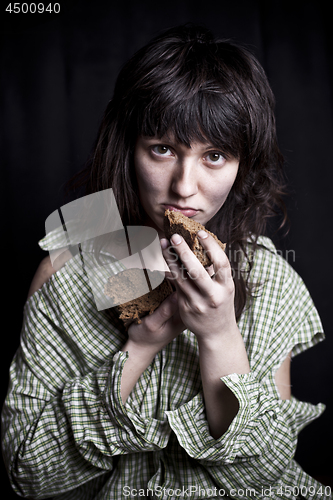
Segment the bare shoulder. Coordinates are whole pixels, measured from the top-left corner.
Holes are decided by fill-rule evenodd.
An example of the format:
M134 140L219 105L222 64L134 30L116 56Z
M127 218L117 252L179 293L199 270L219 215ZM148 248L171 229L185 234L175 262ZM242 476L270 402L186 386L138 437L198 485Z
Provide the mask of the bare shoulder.
M291 389L290 372L291 356L291 352L290 352L277 371L275 377L276 384L280 394L280 397L282 400L291 399Z
M47 282L50 278L56 271L51 264L51 260L49 256L46 256L40 263L38 267L32 280L28 294L28 298L34 294L38 289L42 288L43 284Z
M28 298L32 296L37 290L41 289L44 284L51 278L51 276L63 266L67 260L69 260L72 256L68 250L62 254L62 258L60 263L55 263L55 267L53 267L51 261L50 256L45 257L40 263L32 280L28 294Z

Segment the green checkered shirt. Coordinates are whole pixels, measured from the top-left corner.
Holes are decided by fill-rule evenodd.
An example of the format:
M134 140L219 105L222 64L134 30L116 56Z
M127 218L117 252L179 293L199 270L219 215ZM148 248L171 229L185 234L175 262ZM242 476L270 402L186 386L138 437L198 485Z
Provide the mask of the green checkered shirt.
M34 498L54 497L63 500L113 499L145 497L168 499L230 498L243 500L257 498L290 499L301 495L308 499L330 498L328 490L306 474L293 459L299 430L323 413L324 406L301 402L296 399L280 400L275 381L275 373L291 349L294 356L323 339L322 325L309 294L301 279L278 253L269 238L260 237L250 281L262 284L252 302L247 305L238 323L247 351L252 372L244 375L231 374L222 379L238 398L239 410L226 433L216 441L210 434L205 412L200 376L197 342L194 334L186 330L158 353L153 361L140 377L124 405L120 399L120 384L127 353L120 351L126 340L126 333L108 311L97 310L87 276L82 268L80 254L71 260L28 300L25 306L20 346L11 365L9 390L3 410L3 452L12 486L18 494Z

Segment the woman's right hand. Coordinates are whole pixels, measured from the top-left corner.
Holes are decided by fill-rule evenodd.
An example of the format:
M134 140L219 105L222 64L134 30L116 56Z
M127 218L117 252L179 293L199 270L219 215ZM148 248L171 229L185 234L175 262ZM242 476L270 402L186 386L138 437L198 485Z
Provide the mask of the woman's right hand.
M173 292L169 297L167 297L153 313L142 318L140 324L132 324L128 330L128 338L135 346L151 351L153 350L156 354L183 331L185 327L180 317L178 309L177 292Z
M124 366L121 382L121 396L124 403L140 376L153 360L157 353L181 333L185 328L178 311L177 293L175 292L162 302L162 304L150 315L145 316L142 320L140 324L132 324L128 330L128 339L122 349L123 352L128 352L128 358Z

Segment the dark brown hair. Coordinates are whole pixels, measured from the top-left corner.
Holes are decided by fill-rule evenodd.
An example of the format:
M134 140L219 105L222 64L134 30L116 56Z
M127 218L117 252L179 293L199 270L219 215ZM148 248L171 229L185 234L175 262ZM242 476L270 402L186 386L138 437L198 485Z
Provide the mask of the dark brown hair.
M138 195L133 164L134 146L139 135L161 137L170 131L177 141L189 146L193 140L208 141L224 152L225 156L239 159L239 169L235 183L225 203L216 215L208 222L207 227L228 244L228 255L233 269L236 288L235 301L236 318L239 317L251 292L247 280L248 273L241 272L242 256L248 259L250 270L251 262L246 253L246 242L250 239L255 247L258 236L265 233L267 218L276 214L280 209L286 218L284 204L282 200L283 188L282 166L283 160L277 144L274 110L274 97L263 69L254 56L246 49L224 40L215 40L211 32L202 26L186 25L168 30L155 38L133 56L121 70L115 85L114 95L107 108L99 132L93 156L85 172L87 194L112 187L124 225L143 224L144 215Z

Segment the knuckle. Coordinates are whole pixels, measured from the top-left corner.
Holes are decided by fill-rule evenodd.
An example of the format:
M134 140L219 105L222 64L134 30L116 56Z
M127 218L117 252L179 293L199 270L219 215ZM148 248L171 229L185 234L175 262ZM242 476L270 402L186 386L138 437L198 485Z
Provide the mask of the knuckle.
M222 304L214 299L210 299L208 303L210 309L216 309Z
M161 307L159 312L159 316L161 320L160 322L163 323L170 318L171 315L169 309L168 309L165 307Z
M191 268L187 270L187 273L190 278L195 281L196 279L200 278L201 274L200 269L195 268Z
M199 315L204 314L205 312L205 307L201 306L203 305L195 304L192 308L192 309L194 313L194 314Z
M181 309L182 309L186 312L190 312L194 310L195 306L195 304L193 304L189 301L187 297L185 297L181 300L180 305Z
M233 280L231 279L229 279L226 284L226 290L229 296L232 295L234 295L235 290L235 286Z
M196 316L196 315L200 315L205 314L207 306L205 302L206 301L198 302L195 301L193 302L186 300L184 300L183 308L186 313L192 314Z
M222 264L219 268L217 272L215 273L217 277L224 279L222 280L228 281L229 278L232 277L231 267L228 265Z
M144 317L141 324L148 333L153 333L155 330L154 323L154 319L150 316L148 315Z
M160 329L170 317L170 313L169 309L165 304L161 304L155 311L146 315L142 320L145 330L150 334L152 334Z
M235 284L232 276L231 275L227 281L226 285L228 290L230 290L230 292L234 293L235 289Z
M222 302L223 304L223 299L218 295L214 293L213 295L213 293L209 295L207 302L209 308L212 309L216 309L221 306Z
M226 257L225 259L221 259L221 265L223 269L227 269L227 270L231 271L231 268L229 260Z

